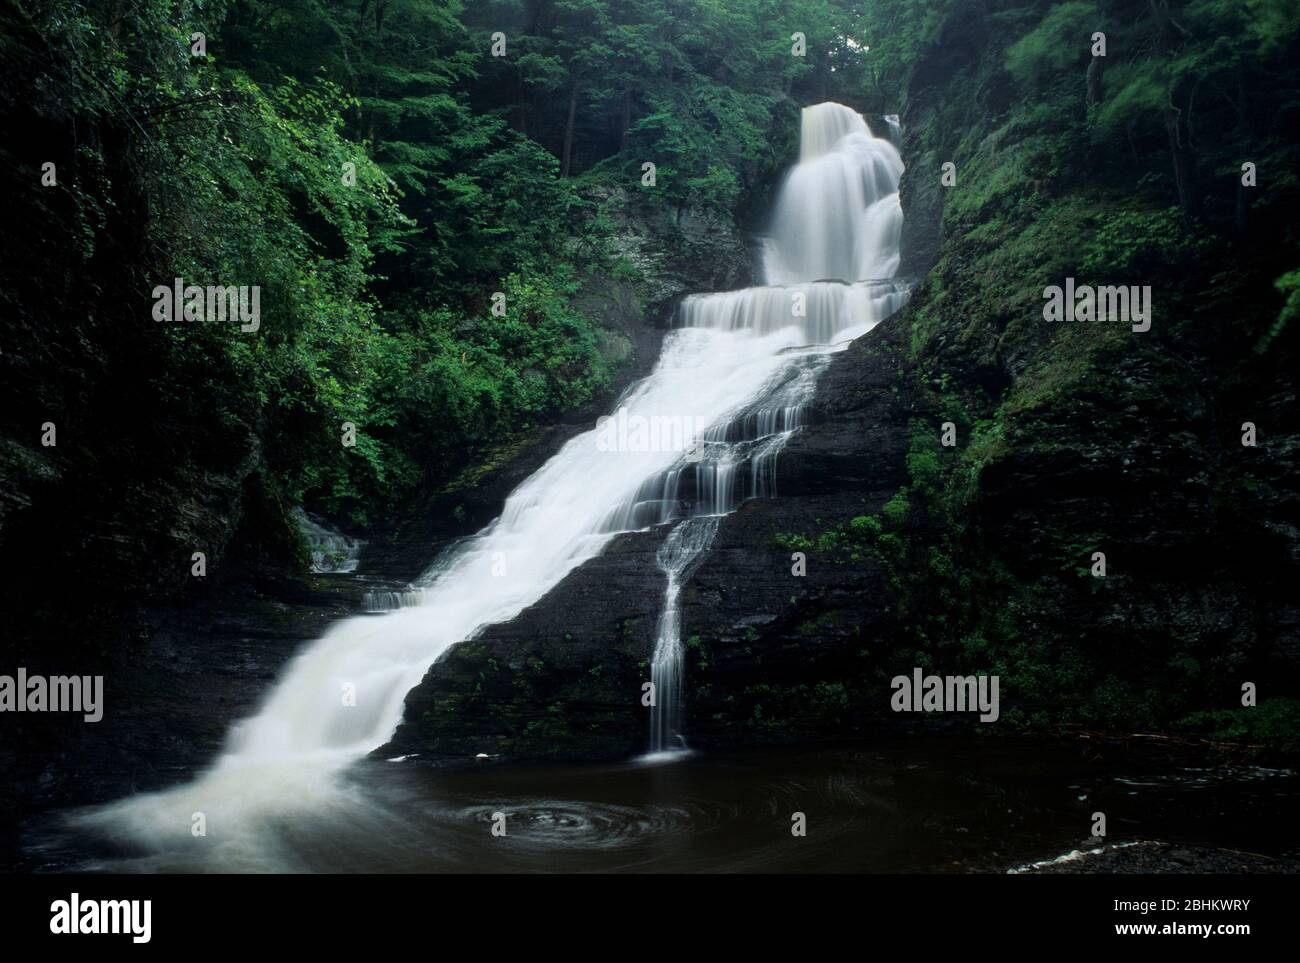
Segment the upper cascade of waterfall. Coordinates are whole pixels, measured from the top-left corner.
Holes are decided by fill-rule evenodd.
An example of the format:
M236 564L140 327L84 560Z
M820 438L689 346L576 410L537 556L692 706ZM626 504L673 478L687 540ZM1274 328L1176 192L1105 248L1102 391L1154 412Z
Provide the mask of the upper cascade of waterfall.
M851 331L862 333L903 306L908 296L908 286L900 281L888 280L851 285L823 282L793 283L783 287L762 287L686 297L680 308L681 323L687 327L750 331L759 335L768 335L794 324L801 329L804 344L829 344Z
M803 108L800 161L789 173L779 193L764 251L763 264L765 279L769 285L785 285L824 280L851 282L892 278L898 268L902 213L897 190L905 165L891 140L875 136L862 116L845 105L829 102Z
M845 136L852 134L864 134L871 137L870 127L862 116L847 106L832 101L803 108L801 114L800 163L811 161L832 151Z

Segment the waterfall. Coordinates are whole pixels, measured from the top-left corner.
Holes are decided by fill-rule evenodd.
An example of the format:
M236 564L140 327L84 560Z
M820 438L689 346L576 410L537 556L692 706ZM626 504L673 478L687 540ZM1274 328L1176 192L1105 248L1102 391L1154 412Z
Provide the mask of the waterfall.
M887 126L888 138L895 147L901 147L902 139L902 134L899 115L894 114L884 116L884 120Z
M396 609L417 606L423 604L424 598L423 592L417 589L405 589L401 590L373 590L365 592L363 596L363 607L366 612L375 614L388 612Z
M328 525L324 519L306 512L300 506L291 513L308 546L312 560L311 571L317 573L351 573L357 569L362 541L349 537Z
M657 553L657 563L666 576L665 602L657 628L657 639L651 665L651 681L654 687L655 699L651 713L651 732L650 747L652 754L686 747L681 733L682 667L684 653L680 635L680 590L703 553L709 547L717 530L718 516L707 516L700 518L689 518L675 526Z
M827 103L804 109L800 162L789 174L777 199L771 232L764 253L765 276L769 284L785 284L834 278L848 282L892 277L897 270L902 217L897 190L903 167L898 150L887 140L873 136L864 118L840 104Z
M682 445L648 443L643 432L630 432L611 447L608 424L576 436L510 494L498 519L447 552L405 592L372 600L373 608L390 611L343 620L291 660L255 714L234 726L214 767L187 786L132 798L81 817L85 823L150 844L190 844L191 815L197 811L222 828L224 845L258 846L258 828L279 812L347 806L339 775L347 765L387 742L400 722L406 695L448 648L516 615L541 599L575 568L599 554L616 534L677 521L658 561L669 577L669 594L660 630L664 656L657 666L673 703L662 708L664 741L678 730L680 666L676 594L692 562L711 539L717 519L746 498L773 494L774 460L791 432L799 427L828 357L903 305L907 286L890 280L897 266L899 154L889 141L874 137L862 117L840 104L824 104L804 109L801 157L781 189L764 259L767 287L688 297L652 371L619 400L619 423L693 425ZM713 516L712 523L681 523Z

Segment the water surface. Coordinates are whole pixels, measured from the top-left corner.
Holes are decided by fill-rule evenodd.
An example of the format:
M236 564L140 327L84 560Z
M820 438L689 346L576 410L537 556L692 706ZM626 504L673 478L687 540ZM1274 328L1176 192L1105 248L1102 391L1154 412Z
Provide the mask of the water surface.
M480 872L1002 872L1020 864L1056 857L1086 843L1094 810L1108 814L1108 843L1153 839L1229 848L1276 856L1300 851L1300 836L1292 823L1300 790L1291 772L1240 766L1201 766L1138 749L1119 761L1088 760L1077 744L964 737L920 737L871 745L679 756L662 763L510 765L489 763L464 771L437 770L417 763L368 760L349 771L335 805L322 810L267 818L232 835L210 821L205 839L177 832L162 850L134 851L127 836L118 841L52 820L42 826L29 854L45 859L45 868L119 871ZM792 814L806 817L807 836L792 836ZM505 814L506 836L492 835L495 813Z

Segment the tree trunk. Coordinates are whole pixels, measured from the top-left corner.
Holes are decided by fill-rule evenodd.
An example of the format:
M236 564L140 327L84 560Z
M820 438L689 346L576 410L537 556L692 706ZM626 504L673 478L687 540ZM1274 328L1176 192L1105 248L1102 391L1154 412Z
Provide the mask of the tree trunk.
M1086 78L1086 107L1090 111L1100 104L1103 90L1102 83L1104 68L1104 58L1093 56L1089 65Z
M620 153L626 152L628 144L628 134L631 123L631 87L625 87L623 92L622 115L622 128L620 140Z
M1238 236L1244 237L1247 232L1251 202L1251 193L1256 189L1242 184L1243 173L1239 168L1236 173L1237 180L1234 209L1234 228ZM1250 117L1244 66L1238 65L1236 74L1238 123L1242 134L1242 142L1253 143L1253 127Z
M1179 203L1183 211L1184 226L1190 228L1195 220L1200 218L1200 205L1197 191L1193 156L1185 145L1182 118L1185 112L1178 107L1171 101L1164 111L1164 122L1169 143Z
M531 0L527 5L527 18L524 33L527 36L538 36L540 21L542 10L542 4L537 0Z
M1181 102L1180 85L1176 84L1169 91L1167 103L1162 112L1170 150L1178 197L1185 227L1190 229L1193 223L1201 217L1200 201L1196 186L1194 158L1190 150L1187 128L1188 105ZM1161 55L1172 58L1175 46L1171 30L1172 23L1166 0L1148 0L1156 26L1156 46Z
M561 177L566 178L570 176L572 155L572 149L579 91L579 83L575 80L572 85L570 94L567 120L564 137L561 170Z
M522 70L517 65L514 70L515 80L516 120L516 127L524 136L528 136L528 114Z

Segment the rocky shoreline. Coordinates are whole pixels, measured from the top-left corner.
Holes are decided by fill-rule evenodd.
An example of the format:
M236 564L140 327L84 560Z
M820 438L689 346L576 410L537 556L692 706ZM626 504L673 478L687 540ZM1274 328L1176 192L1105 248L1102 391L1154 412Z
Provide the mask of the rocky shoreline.
M1141 840L1136 842L1080 849L1043 862L1009 868L1006 872L1045 875L1086 874L1090 875L1159 874L1300 874L1300 859L1293 856L1275 857L1221 848L1186 845L1155 840Z

